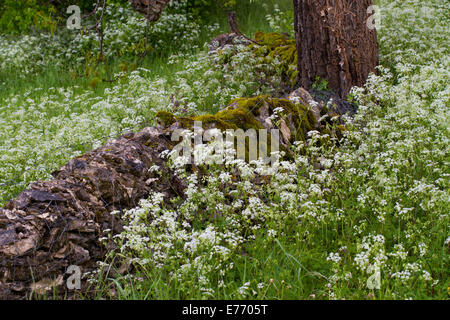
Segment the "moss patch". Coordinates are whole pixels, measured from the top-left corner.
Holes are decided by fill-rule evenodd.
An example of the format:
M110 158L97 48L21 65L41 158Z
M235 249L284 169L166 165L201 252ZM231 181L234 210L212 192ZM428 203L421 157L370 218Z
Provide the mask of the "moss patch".
M156 115L156 118L159 119L160 123L164 126L169 126L175 122L176 120L175 116L171 113L166 111L158 111Z
M258 44L250 44L249 46L257 57L261 58L261 62L266 63L273 59L277 59L282 62L281 67L282 80L287 87L293 88L297 81L298 70L297 69L297 56L296 41L285 34L279 33L265 33L260 31L255 33L254 37Z
M192 129L195 121L201 121L203 129L209 129L216 128L224 131L228 129L242 129L244 130L253 129L257 130L267 128L264 124L267 118L273 115L276 109L279 117L273 121L273 128L279 128L281 119L285 122L292 134L292 142L296 140L304 140L308 131L313 130L314 121L314 117L311 111L306 107L300 104L296 104L286 99L271 98L264 95L248 98L239 98L232 101L227 108L212 115L204 115L189 117L178 117L168 112L162 111L158 112L156 116L162 124L168 127L177 123L179 128Z

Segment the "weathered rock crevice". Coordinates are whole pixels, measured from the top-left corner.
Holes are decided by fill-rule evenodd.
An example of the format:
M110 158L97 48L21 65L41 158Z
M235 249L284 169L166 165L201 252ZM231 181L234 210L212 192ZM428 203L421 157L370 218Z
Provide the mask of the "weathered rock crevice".
M163 192L167 198L182 194L185 185L166 166L166 162L161 156L161 152L171 147L170 137L154 128L147 128L137 133L131 133L110 141L105 145L84 155L71 160L54 174L54 180L33 183L30 189L23 192L14 200L9 202L0 212L0 298L20 298L30 291L48 283L50 278L57 278L64 274L66 268L71 265L81 266L86 271L95 267L95 262L103 258L107 250L98 240L106 229L111 229L113 233L121 232L120 218L109 214L114 210L121 210L137 206L138 200L144 198L152 191ZM162 173L162 178L149 171L152 165L158 165Z

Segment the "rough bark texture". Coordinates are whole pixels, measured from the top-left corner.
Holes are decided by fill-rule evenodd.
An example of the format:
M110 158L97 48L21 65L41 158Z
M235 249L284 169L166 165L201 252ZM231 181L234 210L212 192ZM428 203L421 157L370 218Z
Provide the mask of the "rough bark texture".
M71 160L67 164L54 174L54 180L34 183L29 190L23 192L0 211L0 298L6 299L22 298L32 291L44 291L51 287L52 281L56 279L55 285L61 288L65 269L71 265L81 266L84 272L95 267L95 262L104 257L107 249L98 240L104 229L112 229L114 233L120 232L121 224L110 212L136 206L138 200L144 197L154 190L162 192L168 197L181 194L184 186L165 166L165 162L160 156L160 152L170 147L170 139L163 133L154 128L147 128L136 134L131 133L110 141L103 147ZM154 164L161 166L163 179L147 171Z
M71 160L59 170L53 173L54 179L32 184L31 188L21 193L0 210L0 299L18 299L26 297L32 292L40 293L47 292L55 287L62 293L61 297L68 293L64 284L69 275L65 273L70 264L80 266L83 273L95 269L97 261L102 260L110 248L104 246L99 239L104 236L105 230L110 229L114 235L121 231L120 216L111 215L110 211L128 209L137 206L140 199L146 198L154 191L163 193L167 199L183 195L186 184L175 176L166 165L166 160L161 155L162 151L173 148L178 142L171 142L171 131L180 128L189 128L189 120L204 120L204 129L237 123L231 127L238 126L246 130L246 125L258 123L261 128L276 128L269 118L273 113L274 106L283 105L288 112L285 119L280 122L280 141L282 145L294 141L299 132L306 133L300 125L304 126L306 120L298 121L298 117L302 116L310 119L309 130L321 127L318 122L320 111L317 106L310 110L298 107L289 101L262 96L249 99L238 99L231 103L228 108L214 115L192 118L160 119L158 127L146 128L137 133L130 133L109 141L106 145ZM306 106L313 99L306 91L300 88L286 98ZM240 103L248 105L250 100L256 103L244 115ZM162 171L160 175L148 170L154 165L158 165Z
M230 12L228 15L228 21L230 29L230 33L234 33L239 35L242 34L238 27L236 13L234 12Z
M143 14L144 14L149 21L157 21L165 7L169 4L170 0L130 0L130 2L134 9Z
M294 6L294 20L298 57L299 81L301 86L307 90L311 89L316 76L326 79L330 88L343 97L349 92L352 86L360 86L364 84L370 72L374 72L379 61L376 29L370 30L367 26L367 21L370 16L367 12L368 7L373 4L373 0L293 0Z

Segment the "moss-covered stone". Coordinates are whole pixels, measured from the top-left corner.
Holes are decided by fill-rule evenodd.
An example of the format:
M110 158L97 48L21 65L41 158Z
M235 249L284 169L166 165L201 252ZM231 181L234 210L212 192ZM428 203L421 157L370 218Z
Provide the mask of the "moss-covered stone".
M256 56L261 58L265 62L271 59L277 59L283 63L281 63L283 80L290 89L294 87L297 81L298 70L297 69L297 52L295 39L290 39L287 35L280 33L265 33L260 31L255 33L255 41L259 44L250 44L249 46L253 51Z
M158 111L156 115L156 118L160 121L163 126L168 126L174 123L176 120L175 116L171 113L166 111Z
M160 123L167 127L174 126L178 128L193 129L195 120L201 122L204 130L215 128L224 131L228 129L241 129L245 131L251 129L280 129L284 140L284 146L299 140L304 140L308 131L313 130L315 119L311 111L306 107L300 104L296 104L289 100L283 99L271 98L264 95L248 98L239 98L231 101L227 108L218 112L213 115L204 115L189 117L177 117L168 112L160 111L156 115ZM276 109L278 117L271 119Z

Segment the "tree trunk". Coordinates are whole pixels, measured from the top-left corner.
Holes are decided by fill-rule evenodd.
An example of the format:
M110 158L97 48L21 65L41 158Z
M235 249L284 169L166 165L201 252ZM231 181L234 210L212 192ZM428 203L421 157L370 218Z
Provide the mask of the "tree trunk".
M375 68L379 63L376 29L368 27L367 22L370 16L368 9L372 4L373 0L293 0L294 8L294 20L298 57L299 81L301 86L310 91L317 76L327 80L329 88L333 90L342 97L349 93L351 87L364 85L370 72L375 72Z
M238 27L236 13L233 11L228 13L228 21L230 29L230 33L234 33L240 35L242 34L239 29Z
M151 21L157 21L165 7L169 4L170 0L130 0L130 2L133 8L139 12L145 15L148 20Z

